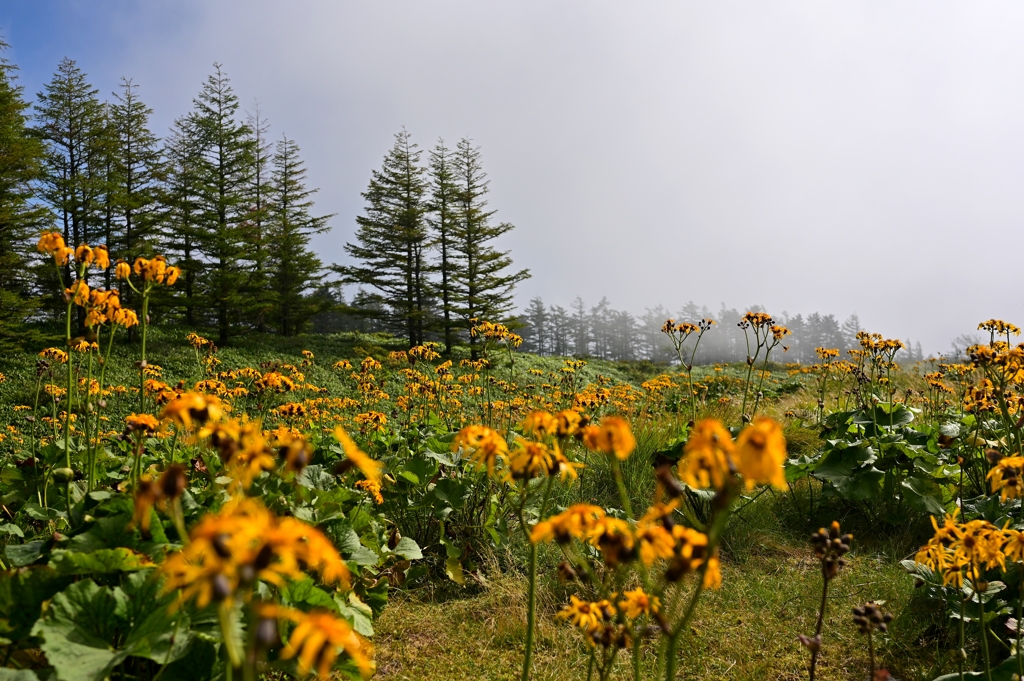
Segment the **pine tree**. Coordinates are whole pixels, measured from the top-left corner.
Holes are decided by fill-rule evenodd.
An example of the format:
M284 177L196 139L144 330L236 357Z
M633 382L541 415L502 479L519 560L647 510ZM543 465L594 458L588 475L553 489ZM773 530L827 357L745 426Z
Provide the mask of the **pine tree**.
M455 341L456 330L460 326L454 314L454 302L452 272L452 266L454 254L452 242L455 226L458 191L452 154L441 139L430 153L428 171L431 195L428 205L429 213L427 219L432 231L432 246L437 249L440 259L437 264L440 280L436 287L440 305L440 322L442 327L446 354L450 354Z
M56 215L65 240L73 247L86 242L95 242L102 224L100 199L106 190L106 145L108 141L106 119L103 106L97 98L98 90L89 85L85 75L73 60L65 58L60 63L52 79L37 96L34 132L43 142L46 151L38 198L42 199ZM84 319L84 308L77 307L80 325ZM65 268L64 278L67 283L71 278L70 268Z
M246 241L251 247L250 256L251 264L245 294L247 305L246 314L260 332L266 331L267 319L273 312L273 303L265 293L270 284L269 257L269 239L267 222L270 209L268 196L271 191L271 159L273 146L268 138L269 123L261 113L259 103L255 101L252 112L248 114L247 123L252 133L253 153L249 190L250 210L246 226Z
M199 182L197 198L200 211L201 224L197 232L199 247L206 261L202 277L206 304L214 312L219 344L224 345L238 328L245 305L243 290L247 277L246 257L250 246L247 242L246 223L250 216L251 208L249 190L255 152L252 132L248 125L236 119L239 102L219 64L214 64L215 73L210 76L196 99L189 119L201 142L201 153L190 161L196 165Z
M544 354L548 351L549 345L550 321L548 312L541 297L537 296L531 299L524 315L528 330L525 335L527 350L540 354Z
M176 120L164 149L167 160L167 181L163 188L160 201L163 209L160 219L160 249L183 272L178 286L157 288L158 293L171 297L180 309L183 320L188 327L197 327L202 312L201 285L204 269L199 248L201 230L204 224L202 217L199 170L193 160L202 153L202 142L197 129L190 117L186 116Z
M153 111L138 98L137 87L130 79L122 78L120 87L108 109L110 128L113 135L111 157L112 165L107 178L110 201L117 225L108 244L112 253L131 262L138 256L152 252L160 206L161 186L165 171L159 140L149 129L149 122ZM129 302L132 297L131 288L126 286L121 289L122 302Z
M23 324L37 306L30 274L30 256L34 235L51 219L48 211L32 202L32 184L40 175L44 148L28 129L27 104L23 98L23 89L17 85L14 72L17 68L1 55L9 46L0 39L0 349L9 350L35 339L36 334Z
M374 291L364 292L360 299L365 301L373 318L396 330L403 329L411 346L422 344L430 293L428 280L429 266L423 254L429 243L425 219L426 205L424 200L427 187L423 168L419 165L421 152L404 129L395 135L395 143L384 159L383 168L374 171L368 189L361 194L367 203L364 214L357 217L356 244L347 243L344 250L358 262L353 265L334 268L346 282L371 287Z
M491 224L491 219L497 211L487 210L488 181L482 167L480 150L464 137L458 144L453 160L458 194L456 203L452 245L455 256L452 268L452 285L454 305L466 329L471 328L475 320L499 321L512 309L512 292L516 284L530 276L528 269L512 273L506 272L513 264L507 252L496 251L490 242L514 228L510 223ZM470 340L472 356L477 356L476 337L471 335Z
M312 216L311 211L313 204L311 197L317 190L306 188L306 171L295 142L285 137L277 143L272 163L273 171L268 200L267 226L268 230L268 268L270 276L270 288L273 292L271 318L283 336L291 336L303 330L315 314L324 308L322 296L314 297L310 292L320 280L323 268L321 261L309 248L311 236L329 231L328 221L332 216Z

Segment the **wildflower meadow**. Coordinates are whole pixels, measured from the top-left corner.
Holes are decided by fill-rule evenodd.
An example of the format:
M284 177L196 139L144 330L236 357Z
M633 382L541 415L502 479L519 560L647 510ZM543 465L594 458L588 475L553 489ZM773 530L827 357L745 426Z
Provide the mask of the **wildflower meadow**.
M742 365L698 365L701 339L716 332L715 320L665 321L662 330L678 353L678 364L639 380L605 375L580 358L556 362L520 353L522 338L504 324L475 322L476 351L443 356L435 342L407 347L387 335L339 335L339 354L294 346L256 363L193 332L181 336L150 327L147 306L153 292L180 284L180 270L160 256L127 263L101 246L68 246L56 231L41 235L37 249L52 261L67 306L64 343L10 359L3 381L3 566L0 600L5 675L26 679L334 677L404 678L424 672L387 649L402 646L402 615L475 598L483 609L491 591L522 584L521 592L488 616L506 632L488 678L687 679L732 642L707 640L719 609L756 615L758 596L726 605L722 595L752 586L744 572L773 567L769 590L789 599L765 627L783 656L745 664L743 674L791 678L1017 678L1023 670L1018 622L1024 605L1021 427L1024 348L1013 344L1019 328L997 319L981 323L990 341L971 348L962 362L898 363L902 342L862 332L856 349L819 348L815 364L779 364L790 331L764 312L750 312L739 322L751 353ZM136 294L138 311L121 305L119 293L86 283L109 270ZM723 621L714 638L751 636ZM75 309L82 309L87 336L73 337ZM778 553L754 559L772 532Z

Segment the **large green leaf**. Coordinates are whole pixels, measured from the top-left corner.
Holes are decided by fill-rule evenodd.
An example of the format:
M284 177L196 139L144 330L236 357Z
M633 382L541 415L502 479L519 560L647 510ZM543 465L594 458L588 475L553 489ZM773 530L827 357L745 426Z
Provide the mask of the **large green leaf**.
M411 537L402 537L398 542L393 550L393 552L408 560L415 560L422 559L423 555L421 550L417 543Z
M51 568L43 566L35 566L0 572L0 635L12 641L18 642L27 637L41 614L42 604L71 583L72 578L60 575Z
M55 595L46 614L36 624L33 633L43 639L40 645L60 681L103 681L128 654L127 650L113 648L108 641L115 636L118 624L127 615L127 600L122 591L119 598L115 590L100 587L91 580L82 580Z
M5 547L4 552L9 563L14 567L23 567L31 564L37 561L43 554L46 547L46 542L39 540L18 544L9 544Z
M331 610L336 610L335 601L329 593L317 587L309 576L302 579L289 582L281 588L281 594L282 600L285 604L303 606L301 609L306 610L312 608L323 608Z
M835 449L830 452L814 471L814 476L831 483L842 497L851 500L868 500L878 494L884 473L876 469L871 465L875 460L875 453L868 447L849 447L844 449Z
M189 652L193 636L190 630L188 613L183 608L171 613L171 606L176 600L174 593L162 593L160 582L153 571L132 573L124 582L123 590L128 598L126 619L130 629L124 645L132 656L143 657L162 664L180 659Z
M920 477L911 477L900 482L904 499L910 507L918 511L938 516L943 515L946 510L943 503L943 490L933 479Z
M101 549L88 553L61 550L53 552L49 565L55 569L59 574L70 575L104 574L120 572L131 572L155 566L146 556L127 548L122 547L111 549Z

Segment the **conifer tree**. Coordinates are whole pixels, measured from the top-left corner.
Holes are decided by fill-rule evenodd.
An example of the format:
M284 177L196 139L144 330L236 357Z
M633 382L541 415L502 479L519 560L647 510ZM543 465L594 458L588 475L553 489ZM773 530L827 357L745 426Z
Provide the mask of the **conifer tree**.
M44 147L28 130L27 104L23 98L23 89L17 85L14 72L17 68L1 55L9 46L0 39L0 349L9 350L35 338L35 334L23 324L36 307L30 271L30 254L36 232L44 227L51 217L46 209L32 202L33 191L32 184L40 175Z
M455 226L458 191L452 154L441 139L430 153L428 172L431 193L429 203L427 220L432 232L432 245L437 250L439 258L436 269L439 275L439 280L436 285L436 293L440 303L440 318L446 354L450 355L455 341L456 331L461 325L455 315L454 304L452 268L454 257L452 240Z
M403 330L410 345L420 345L423 341L429 299L428 264L425 259L425 250L428 245L425 196L427 186L423 168L419 165L421 152L408 133L404 129L395 135L395 143L386 156L381 169L374 171L368 188L362 195L366 202L365 213L357 218L356 244L346 243L345 249L358 263L335 268L345 282L371 287L360 299L368 304L374 318L397 330Z
M452 244L454 255L452 273L453 302L464 326L468 329L478 320L496 321L505 317L512 308L512 290L516 284L530 276L528 270L509 272L512 262L509 253L496 250L490 242L514 228L510 223L492 224L491 219L497 211L487 210L488 181L482 167L480 150L464 137L458 144L453 160L458 192L456 204ZM470 334L471 353L477 356L476 337Z
M150 130L149 123L153 111L138 98L137 87L130 79L122 78L119 92L115 92L108 111L112 139L111 166L107 179L109 196L116 224L112 242L108 241L111 252L131 263L138 256L152 252L158 215L161 185L165 171L159 140ZM126 286L121 289L122 302L131 301L132 289Z
M197 194L200 224L196 233L199 249L205 258L202 279L205 302L214 315L219 344L225 344L238 327L244 305L243 290L247 276L246 256L249 248L245 226L251 211L249 190L255 152L252 132L248 125L237 120L239 103L220 64L214 64L215 72L208 79L194 103L189 123L199 139L201 152L190 161L196 166L198 183Z
M271 318L282 335L291 336L303 330L315 314L324 308L324 295L312 296L315 285L320 281L323 268L322 263L309 247L311 236L329 231L328 220L333 216L312 216L311 211L313 204L311 197L318 190L306 188L306 170L299 156L299 149L294 141L285 137L277 143L272 163L273 170L268 199L267 227L268 259L272 308Z
M181 311L183 320L187 326L194 327L198 324L201 308L201 280L204 269L200 251L200 232L204 224L202 214L200 190L201 180L198 167L193 161L202 151L202 140L189 115L176 120L165 146L167 180L161 195L162 213L160 217L160 248L182 271L180 285L173 287L159 287L158 294L173 297Z
M72 59L65 58L60 63L54 76L37 95L34 132L43 142L46 151L38 198L47 203L55 214L66 242L74 247L81 243L95 241L102 224L100 198L106 190L105 155L108 138L104 108L97 97L98 91L87 82L86 76ZM80 325L84 318L84 308L77 307ZM65 281L71 281L71 269L65 269Z
M245 290L246 314L260 332L266 331L268 317L273 314L273 302L265 295L270 282L269 259L269 240L267 220L271 209L268 203L268 197L271 192L271 159L273 146L268 138L269 123L261 113L259 103L254 101L252 112L248 114L247 122L252 134L253 152L249 191L250 211L246 225L246 241L251 247L249 255L251 263Z

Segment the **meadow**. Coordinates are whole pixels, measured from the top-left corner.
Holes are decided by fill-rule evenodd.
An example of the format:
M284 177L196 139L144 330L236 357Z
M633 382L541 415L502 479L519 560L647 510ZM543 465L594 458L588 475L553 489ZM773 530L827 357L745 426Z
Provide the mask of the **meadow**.
M1024 380L1024 349L1013 344L1019 329L998 319L981 323L990 340L965 357L899 364L900 342L864 331L856 349L820 348L815 365L785 364L788 331L764 312L749 312L740 323L749 345L746 363L700 365L700 339L717 331L713 319L664 322L679 364L613 362L526 355L513 328L481 319L449 356L429 341L415 346L381 333L251 337L221 349L199 334L151 326L146 309L153 292L175 285L180 273L160 257L113 264L104 247L71 249L50 233L39 248L78 273L66 286L65 336L49 346L0 359L0 542L1 679L245 679L305 676L399 679L866 679L1009 679L1024 670L1017 652L1024 589L1020 385ZM88 288L83 275L108 268L137 293L139 312L121 305L117 292ZM72 320L80 308L86 333L74 334Z

